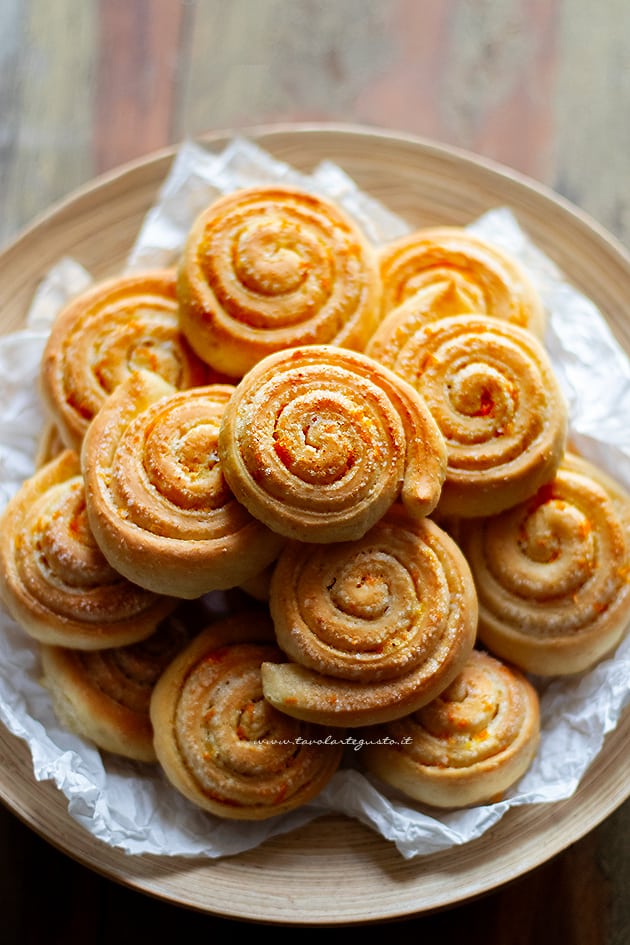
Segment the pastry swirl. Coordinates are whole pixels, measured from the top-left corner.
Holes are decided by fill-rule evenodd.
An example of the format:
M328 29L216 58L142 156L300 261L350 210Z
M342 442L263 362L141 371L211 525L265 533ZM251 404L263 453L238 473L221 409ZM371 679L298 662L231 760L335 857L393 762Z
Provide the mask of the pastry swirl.
M27 480L9 502L2 517L0 536L0 589L7 609L28 634L43 643L87 650L119 646L136 642L152 634L160 621L176 607L176 600L157 595L130 583L110 566L98 547L87 521L84 488L77 455L73 451L65 450Z
M446 689L427 705L405 718L362 732L366 743L360 753L360 761L367 770L416 801L438 807L451 808L495 801L527 771L537 751L540 734L539 702L537 692L522 673L480 650L474 650L459 675Z
M483 313L531 331L539 338L543 336L546 318L541 300L529 277L517 261L505 252L460 227L444 226L417 230L385 246L380 252L380 269L383 288L382 313L386 315L420 292L425 295L419 306L430 318L474 312Z
M630 604L630 501L621 488L590 462L568 455L552 482L542 487L531 499L493 518L461 522L460 542L475 579L479 601L479 637L492 652L530 672L543 676L572 674L587 669L612 650L628 629Z
M269 355L240 381L226 409L219 434L219 450L226 478L235 495L256 517L284 536L304 541L325 542L355 539L365 533L400 496L410 513L420 518L436 506L444 476L446 455L441 435L422 399L410 385L363 354L327 345L314 345Z
M306 803L322 790L340 764L343 748L338 732L296 721L273 708L263 697L260 671L261 663L284 658L274 643L273 628L267 614L246 612L223 619L202 632L168 667L154 689L150 707L157 756L171 784L195 804L219 816L232 819L260 820L284 813Z
M162 622L155 631L143 641L126 646L92 651L83 651L47 645L40 646L44 685L50 690L55 715L67 729L91 741L100 749L138 761L153 762L157 760L153 746L153 732L149 712L152 691L161 674L192 637L192 630L185 620L174 615Z
M55 321L44 352L41 375L42 394L66 446L78 450L88 425L107 397L132 371L141 368L156 372L177 389L183 389L211 382L207 367L194 353L180 331L175 270L156 270L132 275L119 276L100 282L75 298L62 310Z
M255 519L236 501L225 482L217 450L218 433L224 411L233 391L232 385L212 385L177 392L157 375L138 370L116 389L92 423L85 438L81 458L86 487L87 512L92 529L105 556L115 568L145 588L183 598L193 598L210 591L232 587L257 574L276 558L283 540Z
M458 673L473 647L476 632L477 606L472 576L460 551L448 535L428 519L413 523L397 505L360 540L324 546L290 543L281 554L272 577L269 603L278 643L291 662L263 666L264 696L282 711L299 718L330 725L359 726L401 717L432 699Z
M361 350L380 318L380 283L375 252L358 227L339 207L326 199L286 185L242 189L219 199L200 215L190 231L178 271L178 296L180 301L182 330L201 359L232 378L241 378L258 360L275 351L305 344L333 344Z
M438 509L441 514L470 517L498 513L532 495L542 484L554 477L567 443L567 407L545 349L531 333L516 326L480 315L451 316L424 325L408 337L388 336L387 318L368 347L368 352L415 386L423 397L447 444L448 465Z

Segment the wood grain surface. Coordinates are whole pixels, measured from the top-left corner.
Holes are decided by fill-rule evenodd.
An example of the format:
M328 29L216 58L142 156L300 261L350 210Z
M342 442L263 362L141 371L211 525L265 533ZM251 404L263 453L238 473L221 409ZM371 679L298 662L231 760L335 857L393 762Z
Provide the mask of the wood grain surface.
M211 130L290 121L356 122L417 134L483 155L535 178L585 210L626 245L630 245L630 7L625 0L605 0L596 7L583 0L116 0L0 0L0 241L7 243L49 206L99 174L162 147ZM626 945L630 939L630 858L627 851L630 808L627 802L584 838L530 874L472 903L433 915L400 921L390 931L402 942L418 936L458 936L492 945ZM240 924L187 911L132 891L83 867L23 826L10 811L0 811L1 943L143 941L177 931L180 941L194 933L231 934ZM279 927L273 934L297 934Z

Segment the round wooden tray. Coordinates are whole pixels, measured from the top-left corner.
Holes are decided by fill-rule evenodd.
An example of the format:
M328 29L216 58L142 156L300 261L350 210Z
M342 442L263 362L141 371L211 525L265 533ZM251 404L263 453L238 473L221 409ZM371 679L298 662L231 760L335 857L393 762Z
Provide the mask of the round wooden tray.
M203 912L252 921L301 925L348 924L391 919L441 909L488 892L538 866L586 834L618 807L630 794L630 713L626 713L572 798L562 803L514 808L481 839L446 852L406 861L389 842L355 821L331 814L241 855L212 860L129 855L103 845L69 817L64 796L51 784L35 782L28 748L0 726L0 798L31 828L81 863L135 889ZM509 205L533 239L602 310L621 344L630 352L630 322L625 316L630 288L630 256L616 240L575 208L542 187L502 167L460 151L412 138L360 127L334 125L258 127L242 132L279 158L307 172L323 159L333 159L363 188L416 226L438 223L464 224L491 207ZM63 255L73 256L99 278L120 268L142 220L169 169L174 151L166 150L97 180L39 218L0 255L0 308L4 333L19 327L41 276ZM228 133L205 137L210 146L219 150L231 137Z

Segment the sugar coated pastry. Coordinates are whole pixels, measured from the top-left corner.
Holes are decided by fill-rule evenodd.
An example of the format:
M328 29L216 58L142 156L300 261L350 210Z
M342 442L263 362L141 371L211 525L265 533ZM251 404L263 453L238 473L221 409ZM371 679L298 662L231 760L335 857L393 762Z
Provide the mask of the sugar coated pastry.
M28 634L43 643L81 649L97 649L133 643L152 634L160 621L176 607L176 601L141 588L125 579L108 564L95 540L86 516L84 487L77 456L73 451L65 450L26 480L9 502L0 523L0 591L8 611Z
M335 202L289 186L264 186L239 190L221 198L200 214L189 234L179 267L178 282L182 329L196 352L214 368L237 379L262 358L275 351L298 345L330 343L361 350L380 318L380 282L375 252L359 228Z
M630 610L630 500L623 489L591 462L568 454L555 478L530 499L496 517L462 522L459 538L473 572L479 599L479 637L492 652L532 673L544 676L573 674L589 668L614 649L628 629Z
M368 346L368 353L412 384L421 393L447 444L448 466L438 508L440 514L466 517L498 513L532 495L541 485L553 477L564 454L567 440L568 410L547 352L528 330L482 315L449 316L420 326L411 335L390 334L387 318Z
M324 546L292 543L284 549L273 572L270 590L270 609L279 646L286 654L290 662L263 665L263 685L266 698L282 711L298 718L330 725L361 726L400 717L425 704L446 687L461 668L475 643L477 606L472 576L460 551L451 538L429 519L414 522L396 505L363 539Z
M513 256L462 228L454 225L419 229L384 246L380 253L380 266L383 289L382 311L384 316L420 291L424 296L417 307L432 318L469 312L485 313L531 331L542 339L546 318L542 302L528 275Z
M295 348L268 356L251 369L238 385L224 413L219 438L219 452L227 481L236 496L256 517L286 537L315 542L350 540L363 535L400 496L412 516L419 517L429 513L438 502L446 466L446 453L442 436L421 397L409 384L365 355L329 345Z
M480 650L474 650L461 672L451 684L431 702L413 714L384 726L360 732L366 743L360 753L360 761L366 769L413 800L440 808L462 807L496 801L526 773L537 751L540 737L539 699L535 689L522 673Z
M343 748L342 740L330 730L296 721L273 708L263 697L260 669L262 663L283 658L274 641L273 629L268 614L244 612L218 621L194 639L163 673L153 692L150 708L156 753L166 775L177 790L201 808L227 819L260 820L290 811L310 801L324 788L340 764Z
M81 458L86 487L86 505L90 524L99 544L112 566L142 587L183 598L193 598L209 591L231 587L259 573L277 556L283 541L254 518L236 501L225 482L217 450L218 433L223 413L233 391L232 385L217 384L177 392L155 373L137 370L117 388L95 417L84 439Z
M153 732L149 712L150 697L157 679L192 636L192 628L185 620L175 614L162 622L150 637L138 643L101 650L86 651L46 645L40 647L44 684L50 693L56 716L67 729L87 739L103 750L136 760L150 762L157 761L153 745Z
M211 381L207 367L193 352L179 329L175 271L168 269L113 277L97 284L70 301L55 320L43 356L41 382L43 398L66 446L78 449L88 425L107 397L132 371L142 368L156 372L176 388L183 389Z

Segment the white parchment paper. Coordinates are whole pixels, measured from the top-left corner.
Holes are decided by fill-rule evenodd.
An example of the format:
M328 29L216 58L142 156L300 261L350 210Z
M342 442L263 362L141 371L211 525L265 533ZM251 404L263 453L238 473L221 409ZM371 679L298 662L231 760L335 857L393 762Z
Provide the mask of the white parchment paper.
M630 635L613 656L590 671L574 677L535 681L541 697L542 733L540 749L529 771L500 803L438 814L411 804L361 772L357 764L360 734L349 735L346 763L315 802L295 812L260 823L231 823L200 811L170 787L158 766L140 764L104 755L57 724L46 689L42 688L36 644L0 609L0 718L13 734L29 743L36 780L52 779L67 799L69 814L102 841L129 853L217 857L253 848L270 836L286 832L326 812L338 812L359 820L393 842L405 859L470 842L495 824L511 806L558 801L570 797L630 700ZM541 293L550 317L546 343L570 408L571 436L578 449L630 487L630 365L595 306L567 282L561 271L531 243L508 208L497 208L470 224L470 228L522 260ZM237 138L217 155L190 141L181 146L156 202L146 218L128 260L129 270L175 263L193 218L218 195L249 184L284 181L333 197L362 225L374 243L385 242L407 231L406 224L360 190L340 168L325 161L309 177L276 160L249 141ZM32 471L44 420L38 394L39 364L51 322L64 302L89 284L92 276L70 259L62 259L38 288L24 329L0 340L0 509Z

